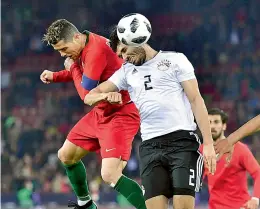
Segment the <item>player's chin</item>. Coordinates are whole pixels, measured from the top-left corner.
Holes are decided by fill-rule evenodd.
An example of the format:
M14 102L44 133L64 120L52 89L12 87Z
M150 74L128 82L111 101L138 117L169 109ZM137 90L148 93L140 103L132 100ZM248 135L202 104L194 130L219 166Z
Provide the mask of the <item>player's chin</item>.
M218 137L217 135L212 135L213 141L217 141Z
M137 66L140 66L145 62L141 59L137 59L139 60L134 60L133 64Z

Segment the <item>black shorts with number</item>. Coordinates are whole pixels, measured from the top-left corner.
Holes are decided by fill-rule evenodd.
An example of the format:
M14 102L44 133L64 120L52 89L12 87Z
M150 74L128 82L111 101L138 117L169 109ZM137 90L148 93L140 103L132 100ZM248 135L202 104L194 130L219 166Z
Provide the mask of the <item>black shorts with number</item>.
M144 195L146 200L156 196L163 195L170 199L174 195L190 195L194 197L196 192L200 191L201 185L201 181L203 169L203 160L202 156L198 150L200 144L200 140L196 134L192 131L177 131L142 142L139 148L141 169L141 174L142 184L144 188Z

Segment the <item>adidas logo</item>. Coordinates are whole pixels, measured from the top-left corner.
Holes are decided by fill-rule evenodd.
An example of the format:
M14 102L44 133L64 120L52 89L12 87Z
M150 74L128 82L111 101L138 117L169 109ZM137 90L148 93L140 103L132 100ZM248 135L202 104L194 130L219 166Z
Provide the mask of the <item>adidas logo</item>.
M134 71L133 69L132 74L134 74L138 72L134 67Z

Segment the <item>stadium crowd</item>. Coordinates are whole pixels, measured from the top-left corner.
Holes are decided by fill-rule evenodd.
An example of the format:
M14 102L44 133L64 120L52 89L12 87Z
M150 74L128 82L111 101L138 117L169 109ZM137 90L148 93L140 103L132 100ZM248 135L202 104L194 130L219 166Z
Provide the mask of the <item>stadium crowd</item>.
M71 127L88 111L89 107L84 105L77 94L72 83L65 83L45 85L40 82L39 77L41 71L45 69L54 70L62 69L62 60L57 53L53 52L51 47L44 46L41 41L42 35L49 23L58 18L66 18L81 28L108 36L110 26L115 25L122 15L132 12L138 12L147 16L151 21L153 28L151 43L156 49L180 51L187 55L195 67L201 91L208 107L219 107L228 112L230 116L227 133L229 133L260 112L260 51L260 15L257 9L260 5L258 0L236 0L236 2L223 0L199 1L179 1L165 0L161 1L113 0L98 0L89 2L64 0L60 5L58 1L16 0L11 4L7 1L2 2L2 63L2 109L1 113L2 131L1 155L2 159L2 180L1 189L3 194L16 192L32 183L34 190L43 193L71 193L71 189L64 171L60 165L56 154ZM100 170L100 160L98 155L91 155L84 158L85 163L91 188L97 199L101 196L108 196L111 192L110 188L103 184L99 176ZM138 146L141 138L137 136L131 158L126 169L128 176L139 179L138 154ZM260 137L256 135L245 140L260 163ZM46 8L52 12L47 12L41 8ZM70 7L70 13L65 11ZM166 8L163 4L170 5Z

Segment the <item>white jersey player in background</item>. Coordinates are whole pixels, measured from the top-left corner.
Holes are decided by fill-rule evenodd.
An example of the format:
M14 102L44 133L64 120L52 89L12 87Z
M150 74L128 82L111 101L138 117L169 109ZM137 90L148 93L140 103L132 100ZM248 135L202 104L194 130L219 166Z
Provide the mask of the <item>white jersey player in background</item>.
M124 45L119 41L116 34L116 30L114 30L111 35L110 39L112 48L118 55L128 62L121 67L108 81L102 83L84 98L85 103L89 105L94 105L105 100L112 103L121 103L121 95L117 92L121 90L128 90L132 101L134 102L139 111L141 119L141 132L143 141L140 146L140 151L141 177L145 192L146 204L148 209L167 209L168 198L173 198L174 209L193 209L195 204L195 192L199 191L201 184L201 178L203 166L203 160L201 155L198 150L200 143L198 136L193 132L197 129L194 119L193 113L203 136L204 150L204 160L211 173L214 174L216 167L216 159L210 127L208 120L208 115L206 107L199 91L198 84L194 72L194 68L184 54L175 52L170 52L156 51L147 44L140 47L132 47Z

